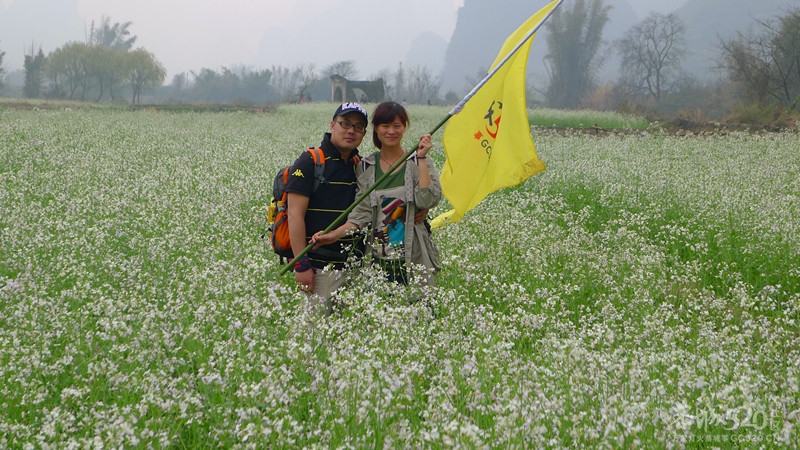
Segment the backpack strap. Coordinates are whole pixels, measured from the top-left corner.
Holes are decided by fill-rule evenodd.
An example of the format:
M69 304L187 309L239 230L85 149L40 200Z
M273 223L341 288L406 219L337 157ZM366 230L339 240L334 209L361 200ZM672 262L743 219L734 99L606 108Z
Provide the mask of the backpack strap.
M316 191L321 183L324 183L326 180L324 176L324 165L326 160L323 149L311 147L305 150L310 153L315 164L314 171L314 179L313 190ZM352 159L354 167L361 163L362 159L359 155L354 155Z
M283 186L285 186L288 184L289 174L289 166L282 171L282 178ZM286 195L285 188L284 190L284 196Z
M366 171L369 168L370 164L369 162L363 159L359 158L358 157L359 161L358 165L359 164L361 165L361 169L362 171Z
M311 147L306 151L310 153L315 164L314 169L314 179L313 190L316 191L320 184L326 181L323 174L324 170L325 158L324 151L320 148Z

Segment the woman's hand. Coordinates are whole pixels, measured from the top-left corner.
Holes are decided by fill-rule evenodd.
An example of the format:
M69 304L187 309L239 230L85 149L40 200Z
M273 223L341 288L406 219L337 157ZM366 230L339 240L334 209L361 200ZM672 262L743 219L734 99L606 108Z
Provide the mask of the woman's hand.
M414 222L416 224L422 224L425 219L426 218L429 211L429 209L420 209L415 213Z
M431 134L425 134L421 136L418 148L416 153L418 157L426 157L428 152L430 151L432 147L431 138Z
M321 246L332 244L336 242L338 238L333 231L325 234L323 234L321 230L313 235L310 242L315 244L313 249L317 249Z
M350 233L355 231L357 227L354 223L348 222L335 229L323 235L323 231L319 231L314 234L309 242L316 244L312 249L316 249L322 246L332 244Z

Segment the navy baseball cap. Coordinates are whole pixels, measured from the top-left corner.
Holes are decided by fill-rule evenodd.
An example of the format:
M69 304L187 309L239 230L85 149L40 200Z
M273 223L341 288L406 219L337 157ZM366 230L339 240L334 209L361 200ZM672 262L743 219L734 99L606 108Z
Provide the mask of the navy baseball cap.
M363 118L365 123L368 123L368 118L366 110L359 104L354 102L350 102L341 104L337 109L333 117L342 116L349 114L354 112L360 114Z

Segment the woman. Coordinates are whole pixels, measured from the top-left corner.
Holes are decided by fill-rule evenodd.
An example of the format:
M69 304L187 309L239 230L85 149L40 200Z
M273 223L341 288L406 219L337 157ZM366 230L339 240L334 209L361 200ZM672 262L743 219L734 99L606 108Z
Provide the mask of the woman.
M421 136L417 151L406 159L371 192L366 199L357 205L350 214L346 223L327 234L316 233L311 240L319 245L327 245L361 228L369 226L372 233L371 251L374 259L386 269L389 279L407 285L410 275L417 275L422 284L434 284L435 274L441 267L438 249L433 242L428 224L424 219L428 210L436 206L441 199L442 192L435 166L427 155L432 147L430 134ZM372 116L373 143L380 150L363 158L357 169L358 192L364 192L386 173L409 152L402 147L402 139L411 121L404 107L397 102L385 102L378 105Z

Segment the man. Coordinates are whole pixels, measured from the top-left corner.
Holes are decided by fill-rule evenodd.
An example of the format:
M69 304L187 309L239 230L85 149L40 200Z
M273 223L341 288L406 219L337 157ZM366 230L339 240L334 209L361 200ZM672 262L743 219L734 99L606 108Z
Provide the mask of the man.
M325 157L323 181L314 191L314 162L311 154L305 151L291 167L287 189L287 213L291 246L294 254L299 254L305 249L314 233L325 229L345 210L354 202L357 184L355 172L358 149L366 132L368 121L366 110L358 103L344 103L338 107L330 123L330 132L325 133L320 145ZM331 296L334 291L342 286L345 280L344 268L350 251L357 247L354 239L340 241L314 249L295 263L294 270L297 283L308 296L314 307L324 301L327 313L332 312Z

